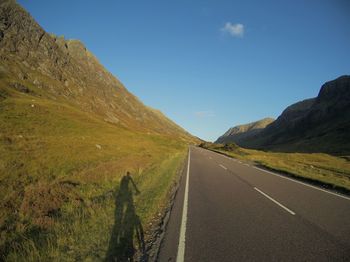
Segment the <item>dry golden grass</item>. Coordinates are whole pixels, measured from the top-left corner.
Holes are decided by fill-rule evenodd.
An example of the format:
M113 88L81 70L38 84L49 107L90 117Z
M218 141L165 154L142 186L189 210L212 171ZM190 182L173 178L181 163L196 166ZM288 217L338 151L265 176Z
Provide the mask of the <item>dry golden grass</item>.
M83 260L100 261L105 258L113 226L115 222L114 211L116 207L115 197L120 181L127 171L130 171L140 191L139 195L135 196L135 209L141 221L147 236L149 224L164 207L167 201L167 195L176 178L177 171L181 167L187 152L187 144L177 137L144 133L130 130L110 124L91 114L87 114L67 104L28 94L14 92L8 97L6 89L2 89L5 99L0 100L0 224L1 231L0 244L0 260L15 261L44 261L55 260L64 261Z

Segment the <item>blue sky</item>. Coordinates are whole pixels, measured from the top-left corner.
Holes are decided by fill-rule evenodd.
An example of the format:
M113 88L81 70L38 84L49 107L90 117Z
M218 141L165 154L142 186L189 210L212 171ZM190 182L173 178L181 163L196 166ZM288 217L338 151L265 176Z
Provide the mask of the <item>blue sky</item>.
M25 7L46 31L74 39L80 39L99 59L106 68L123 82L127 88L147 105L159 109L177 123L193 134L207 140L214 140L232 126L257 120L266 117L277 117L285 107L297 101L316 96L322 83L344 74L350 74L350 2L346 0L262 0L222 1L218 0L188 1L150 0L96 1L78 0L72 1L18 0Z

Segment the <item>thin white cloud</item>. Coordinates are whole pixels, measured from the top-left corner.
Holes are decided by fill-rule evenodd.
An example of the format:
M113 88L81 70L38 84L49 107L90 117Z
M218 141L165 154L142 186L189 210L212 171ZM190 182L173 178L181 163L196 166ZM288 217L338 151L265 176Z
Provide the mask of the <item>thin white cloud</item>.
M230 22L226 22L228 23L225 23L224 27L221 28L221 31L230 35L234 37L243 37L244 33L244 25L240 23L233 24Z
M210 111L196 111L195 113L194 111L194 116L198 118L204 118L213 117L215 116L214 112Z

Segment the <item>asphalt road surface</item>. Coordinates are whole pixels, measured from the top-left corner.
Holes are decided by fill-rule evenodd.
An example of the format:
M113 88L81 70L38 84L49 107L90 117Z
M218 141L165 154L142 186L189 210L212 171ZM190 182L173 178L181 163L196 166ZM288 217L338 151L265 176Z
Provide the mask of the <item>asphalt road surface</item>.
M181 181L158 257L158 261L216 261L220 262L229 261L350 261L350 198L293 180L239 161L201 148L191 147L187 167L182 176Z

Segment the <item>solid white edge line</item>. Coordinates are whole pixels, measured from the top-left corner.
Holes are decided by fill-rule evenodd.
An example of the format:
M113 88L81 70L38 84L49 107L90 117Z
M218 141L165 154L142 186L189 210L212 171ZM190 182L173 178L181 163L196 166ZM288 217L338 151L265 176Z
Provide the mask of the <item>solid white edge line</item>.
M178 247L178 249L176 261L179 262L184 262L185 254L185 248L186 228L187 221L188 201L189 181L190 157L191 151L189 147L188 163L187 168L186 180L185 191L183 208L181 225L180 232Z
M297 183L317 190L322 191L326 193L331 194L338 197L348 200L350 200L350 198L333 192L320 188L319 188L315 186L310 185L297 180L280 175L276 173L271 172L257 167L252 167L263 172L268 173L281 178Z
M295 215L296 213L286 207L268 195L262 191L255 187L254 188L254 189L270 200L288 212L292 215Z
M219 165L219 166L226 170L228 169L224 166L220 164Z

